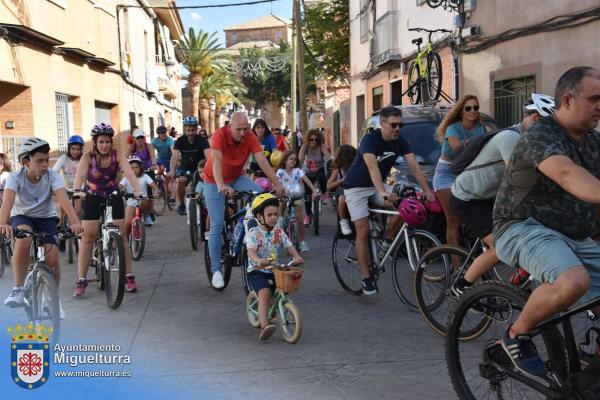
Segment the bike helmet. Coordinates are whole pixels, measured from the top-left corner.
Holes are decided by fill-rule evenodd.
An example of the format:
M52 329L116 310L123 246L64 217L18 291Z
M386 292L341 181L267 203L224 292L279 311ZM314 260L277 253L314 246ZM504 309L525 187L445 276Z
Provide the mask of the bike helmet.
M196 117L192 116L187 116L183 121L183 125L186 126L197 126L199 125L198 120Z
M401 201L398 209L401 216L405 223L411 226L418 226L425 222L427 217L427 213L425 208L422 203L417 200L413 199L405 199Z
M424 202L425 209L429 212L437 214L442 213L443 211L441 204L437 198L433 201L428 201L423 193L419 193L417 196L420 201Z
M260 186L263 191L267 192L272 190L272 185L270 180L266 178L262 177L255 179L255 183Z
M137 162L141 165L142 165L142 161L138 156L134 155L130 156L128 159L128 163Z
M167 128L164 126L159 126L156 130L157 134L167 133Z
M103 123L101 123L96 125L92 128L91 133L92 138L95 138L102 135L106 135L112 138L114 135L114 130L111 126L111 125Z
M49 148L49 143L42 139L33 137L34 138L28 138L23 141L18 147L17 156L19 163L24 158L28 157L31 153L33 151L44 146L48 146Z
M69 138L67 144L69 148L72 145L77 144L83 146L85 143L82 137L78 135L74 135L70 137Z
M257 196L253 201L251 206L253 215L256 217L258 213L261 213L265 207L270 206L278 206L279 202L277 198L272 194L268 193L264 193Z
M528 112L537 112L540 116L545 117L549 116L553 114L555 110L555 102L553 97L543 94L538 94L534 93L531 95L532 99L525 106L525 110Z

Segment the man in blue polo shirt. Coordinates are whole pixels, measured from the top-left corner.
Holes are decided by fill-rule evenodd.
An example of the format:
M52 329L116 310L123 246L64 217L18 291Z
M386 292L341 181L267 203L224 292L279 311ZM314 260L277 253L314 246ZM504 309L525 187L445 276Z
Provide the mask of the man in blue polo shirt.
M393 106L387 106L381 110L380 117L381 127L366 135L362 139L356 156L347 173L344 183L344 192L350 215L356 229L356 256L363 276L362 287L364 295L371 295L377 293L375 282L369 271L369 251L368 247L369 237L369 201L381 206L385 205L384 198L393 203L399 199L383 182L388 175L398 156L404 157L410 170L425 193L428 200L433 201L435 198L408 142L400 134L400 129L403 125L401 110ZM396 233L399 226L397 222L399 217L390 223L390 229L384 234L385 244L389 248L392 235Z

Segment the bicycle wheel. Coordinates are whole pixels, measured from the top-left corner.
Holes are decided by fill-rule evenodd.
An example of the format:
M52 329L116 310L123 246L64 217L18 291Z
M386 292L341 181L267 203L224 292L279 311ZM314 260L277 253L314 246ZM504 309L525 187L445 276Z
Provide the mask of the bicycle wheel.
M0 238L0 277L2 277L6 267L9 263L7 246L4 238Z
M250 287L248 279L247 266L248 268L248 258L246 250L244 248L240 257L240 266L242 279L242 283L244 288L245 293L248 295L250 292Z
M420 67L415 61L410 65L409 72L409 89L407 93L411 104L420 104L422 96L421 95L420 72Z
M202 242L206 242L206 234L208 230L206 226L207 215L207 211L203 204L199 203L197 208L198 214L199 225L198 234L198 243Z
M314 235L317 236L319 235L319 220L322 207L320 195L317 198L313 200L313 206L312 221L311 221L313 225Z
M145 246L146 235L145 230L145 226L140 218L134 223L130 237L130 243L132 254L132 258L135 260L139 260L142 256Z
M205 248L204 256L205 262L205 268L207 276L209 283L213 289L220 291L224 290L227 286L229 282L231 275L231 271L232 267L229 254L228 253L228 248L229 244L227 242L224 233L222 239L221 258L221 271L223 275L224 284L223 288L215 288L212 284L212 278L213 274L211 266L211 262L210 258L208 242L206 243Z
M59 339L61 321L60 316L60 303L58 289L53 275L49 272L43 266L39 266L33 288L32 296L33 304L33 323L46 325L46 327L51 326L54 331L50 339L54 345Z
M101 249L100 263L102 270L105 293L108 304L111 308L116 309L121 305L125 288L125 252L121 238L117 232L111 231L108 236L108 242L106 245L107 250L106 253Z
M192 199L189 200L188 206L189 228L191 243L193 250L198 250L199 245L198 238L198 225L197 221L198 221L196 201Z
M153 204L154 212L157 216L162 216L168 205L168 200L165 187L164 186L164 182L162 179L157 181L157 186L158 184L159 190L158 197L153 200Z
M357 259L355 251L355 241L353 237L341 237L340 233L336 231L332 246L332 263L336 277L343 289L355 295L362 294L362 281L363 277Z
M297 342L300 338L302 331L302 317L300 311L296 305L290 302L286 302L283 306L283 315L281 315L281 324L282 330L281 330L283 339L288 343L293 344Z
M442 66L441 59L438 53L429 53L427 56L427 81L426 88L428 92L429 100L437 101L440 96L442 88Z
M288 237L292 244L297 248L300 242L299 237L299 228L298 224L303 222L300 221L300 223L297 219L293 221L288 221Z
M259 328L260 324L258 313L258 305L259 299L257 295L254 291L248 293L246 300L246 314L249 322L252 327Z
M425 0L427 1L427 5L432 8L436 8L440 6L444 0Z
M169 210L172 211L175 209L176 203L172 203L169 201L169 197L168 188L169 182L167 181L163 181L163 189L165 194L164 194L166 199L166 203ZM170 194L174 199L174 193L172 192Z
M412 311L418 311L417 305L413 290L415 273L420 259L428 250L441 244L436 236L427 231L421 230L414 230L408 234L410 243L407 245L403 239L397 245L392 261L392 274L393 282L396 293L402 302Z

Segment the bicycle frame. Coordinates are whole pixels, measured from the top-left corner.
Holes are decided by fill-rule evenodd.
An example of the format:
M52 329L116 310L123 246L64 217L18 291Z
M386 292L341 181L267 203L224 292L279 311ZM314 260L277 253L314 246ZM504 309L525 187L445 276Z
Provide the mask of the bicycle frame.
M430 39L427 44L425 49L418 52L416 56L415 61L419 68L419 73L422 78L427 79L428 73L426 66L427 55L433 52L433 47Z
M385 255L379 261L378 257L377 240L371 237L369 242L371 247L372 260L376 267L381 270L384 270L384 265L387 259L389 258L401 239L403 237L407 247L410 243L409 236L409 228L405 222L396 235ZM369 213L388 215L399 215L399 212L379 209L369 209ZM407 252L410 265L416 265L417 260L412 260L413 253L410 251ZM369 218L370 228L376 223L372 218Z

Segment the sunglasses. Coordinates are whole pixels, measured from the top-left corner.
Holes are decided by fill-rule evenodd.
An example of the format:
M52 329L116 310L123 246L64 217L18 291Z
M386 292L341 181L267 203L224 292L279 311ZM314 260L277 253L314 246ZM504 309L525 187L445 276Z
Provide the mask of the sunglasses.
M471 110L478 111L479 111L479 106L477 105L473 106L466 106L465 109L466 112L470 112Z
M319 140L315 138L313 138L308 141L312 142L318 142Z
M401 128L404 126L403 122L393 123L391 123L387 121L382 121L388 124L392 129Z

